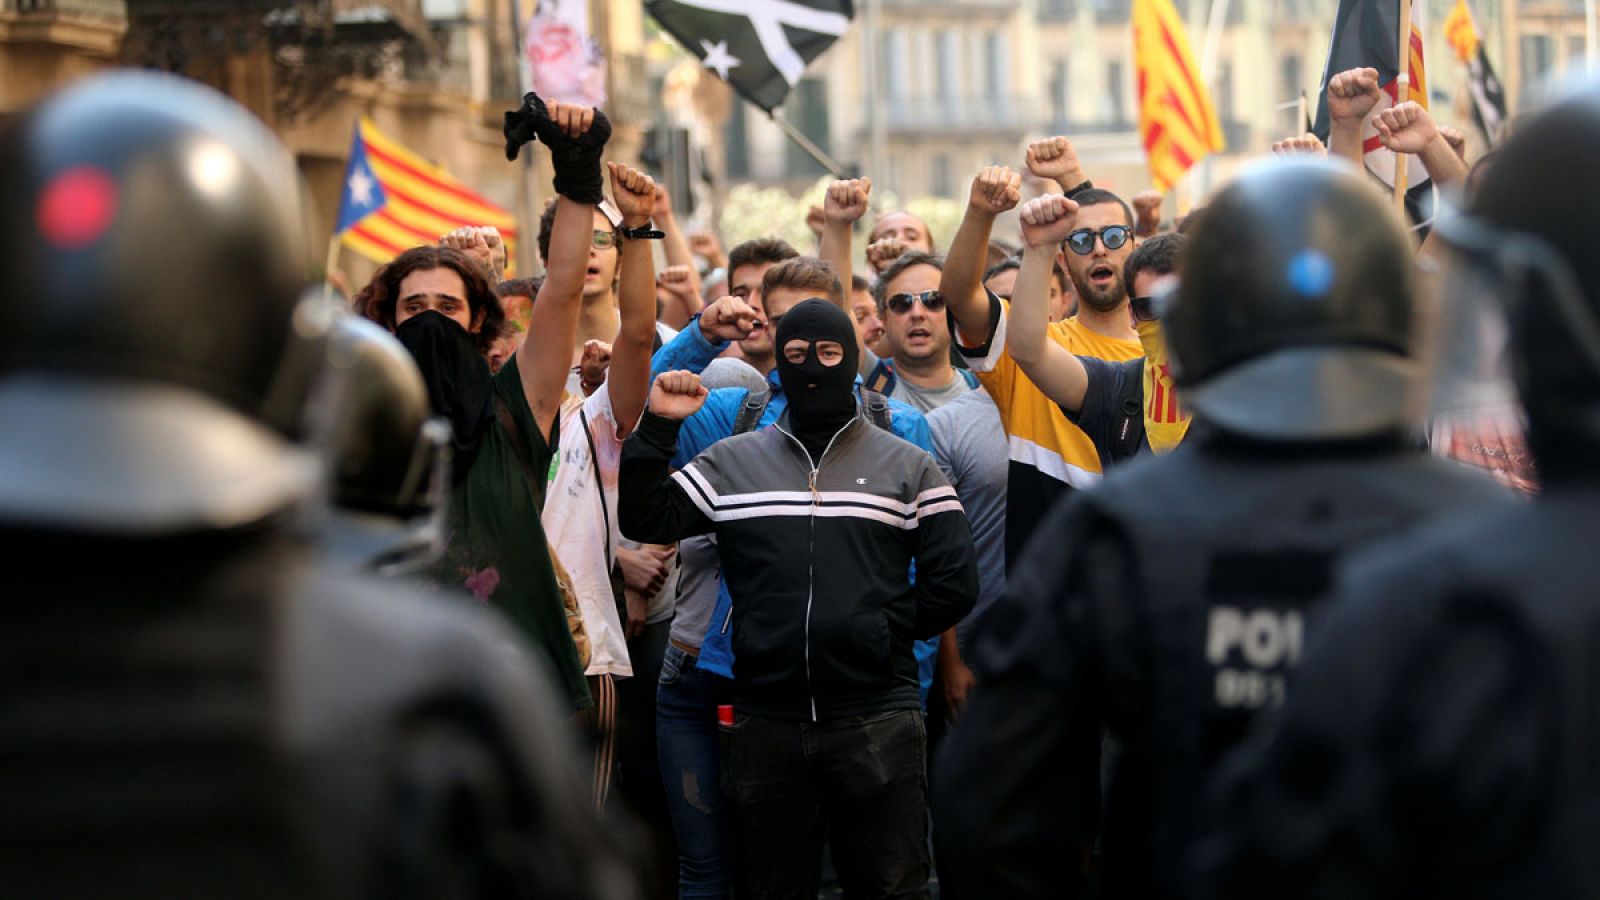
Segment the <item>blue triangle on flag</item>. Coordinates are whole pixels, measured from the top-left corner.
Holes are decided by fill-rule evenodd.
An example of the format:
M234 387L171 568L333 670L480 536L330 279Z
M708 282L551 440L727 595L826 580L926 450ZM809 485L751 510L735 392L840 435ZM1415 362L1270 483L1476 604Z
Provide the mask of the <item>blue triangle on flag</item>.
M358 125L355 130L349 155L335 233L343 233L385 205L386 197L380 181L370 165Z

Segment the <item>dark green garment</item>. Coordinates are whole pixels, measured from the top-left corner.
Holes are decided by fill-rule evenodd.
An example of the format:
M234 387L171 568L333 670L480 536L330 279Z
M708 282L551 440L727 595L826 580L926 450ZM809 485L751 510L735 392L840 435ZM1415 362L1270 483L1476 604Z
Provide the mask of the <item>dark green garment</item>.
M496 417L487 424L476 459L465 481L451 495L449 548L441 564L441 578L498 607L532 645L540 650L574 708L587 708L592 702L577 650L572 640L540 518L548 472L559 441L559 416L554 420L549 436L539 433L523 390L515 355L493 377L493 392L509 413L531 452L536 488L532 489L514 449L515 444Z

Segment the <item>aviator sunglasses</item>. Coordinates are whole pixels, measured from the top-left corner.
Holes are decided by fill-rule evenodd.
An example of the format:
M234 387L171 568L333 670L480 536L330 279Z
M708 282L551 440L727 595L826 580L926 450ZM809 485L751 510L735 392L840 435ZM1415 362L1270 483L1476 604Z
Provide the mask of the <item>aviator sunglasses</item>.
M1107 250L1116 250L1125 245L1132 235L1131 229L1123 225L1110 225L1097 231L1087 228L1075 230L1067 236L1064 243L1074 253L1081 256L1091 255L1097 237L1103 242Z
M904 314L910 311L914 303L919 302L929 313L937 313L945 310L945 299L940 291L933 290L917 293L898 293L888 296L885 301L886 308L890 311L897 314Z

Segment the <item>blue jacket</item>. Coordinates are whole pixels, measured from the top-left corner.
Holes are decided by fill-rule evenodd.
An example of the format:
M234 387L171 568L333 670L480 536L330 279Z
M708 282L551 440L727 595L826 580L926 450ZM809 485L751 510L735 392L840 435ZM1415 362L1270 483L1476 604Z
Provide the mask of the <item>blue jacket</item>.
M678 435L677 452L671 463L674 468L681 468L714 443L732 435L734 423L748 392L741 388L724 388L711 391L702 409L683 423ZM652 360L652 377L670 371L700 372L727 348L727 343L712 344L705 339L696 319L691 321L676 338L657 351ZM701 648L698 666L723 676L732 678L733 651L728 631L733 603L724 582L719 588L718 602ZM891 430L899 437L932 454L933 448L931 433L923 415L908 405L890 398ZM924 704L931 686L938 639L916 642L915 647ZM776 421L788 404L775 370L768 374L771 396L757 427L763 429Z

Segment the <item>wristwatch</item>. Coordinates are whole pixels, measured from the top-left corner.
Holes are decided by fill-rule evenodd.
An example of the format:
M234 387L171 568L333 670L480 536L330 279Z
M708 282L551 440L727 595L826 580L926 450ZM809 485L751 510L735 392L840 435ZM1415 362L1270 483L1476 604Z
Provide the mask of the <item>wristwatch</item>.
M654 228L653 223L648 222L636 228L629 228L619 224L618 231L624 238L638 240L659 240L665 237L664 232Z

